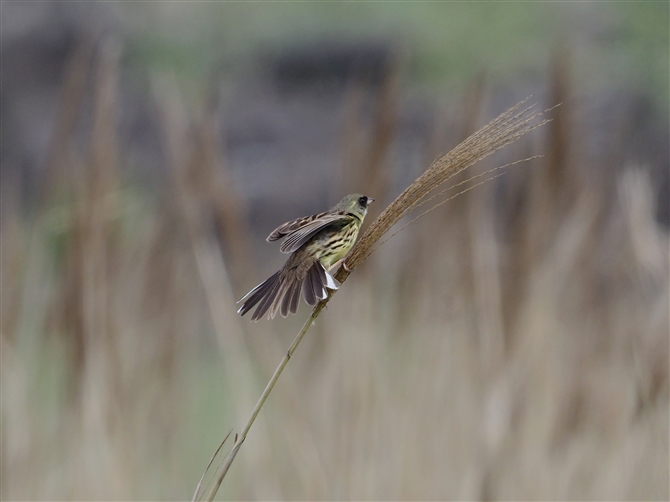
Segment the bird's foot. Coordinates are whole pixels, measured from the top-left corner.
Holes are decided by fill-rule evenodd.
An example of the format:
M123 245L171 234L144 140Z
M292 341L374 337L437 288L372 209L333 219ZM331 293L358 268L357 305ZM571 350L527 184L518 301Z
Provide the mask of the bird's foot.
M347 272L351 272L352 270L347 267L345 260L347 258L341 258L343 259L339 260L330 267L329 270L337 269L341 265Z

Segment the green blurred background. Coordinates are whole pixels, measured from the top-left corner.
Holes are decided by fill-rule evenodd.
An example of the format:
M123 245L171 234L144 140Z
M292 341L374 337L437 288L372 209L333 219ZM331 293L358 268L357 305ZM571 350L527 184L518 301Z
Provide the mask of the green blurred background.
M508 169L508 173L441 206L390 240L351 276L312 329L280 379L219 492L222 499L668 500L669 436L668 341L669 7L660 2L2 2L2 150L2 498L18 500L190 500L204 467L228 429L238 432L309 310L304 305L294 318L252 323L235 315L235 300L282 265L283 256L263 238L282 221L327 209L349 191L362 192L377 199L370 221L433 161L491 119L526 96L548 112L552 122L460 175L454 183L502 164L540 154L545 156Z

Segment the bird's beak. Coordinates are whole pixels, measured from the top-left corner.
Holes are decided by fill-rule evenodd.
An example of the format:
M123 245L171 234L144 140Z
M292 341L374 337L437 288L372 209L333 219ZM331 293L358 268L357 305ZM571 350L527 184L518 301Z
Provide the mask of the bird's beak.
M367 202L368 204L374 202L375 200L375 199L368 197L367 198Z

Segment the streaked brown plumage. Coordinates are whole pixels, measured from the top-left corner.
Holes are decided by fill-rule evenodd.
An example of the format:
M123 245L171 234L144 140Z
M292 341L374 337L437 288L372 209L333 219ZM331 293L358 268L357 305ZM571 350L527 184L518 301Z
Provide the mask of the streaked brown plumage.
M337 289L340 285L328 272L335 264L345 257L355 242L360 228L367 212L368 204L375 200L359 194L350 194L331 209L325 212L292 220L278 227L268 237L266 241L270 242L285 238L280 248L282 253L292 253L283 268L252 290L239 301L243 303L237 312L243 315L257 305L251 319L257 321L267 313L269 319L274 318L278 311L284 318L290 313L297 313L301 291L308 305L315 305L317 301L326 298L329 289Z

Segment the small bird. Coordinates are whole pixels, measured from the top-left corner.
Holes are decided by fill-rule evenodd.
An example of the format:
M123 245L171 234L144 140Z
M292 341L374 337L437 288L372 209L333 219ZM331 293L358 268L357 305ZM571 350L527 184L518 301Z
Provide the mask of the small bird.
M343 198L337 205L325 212L292 220L281 225L266 238L269 243L286 237L279 250L284 253L292 253L286 263L279 271L247 293L238 303L244 302L237 312L243 315L258 305L252 316L253 321L259 320L267 313L270 320L279 312L285 317L290 313L297 313L301 290L307 304L312 306L328 296L327 288L335 291L340 285L328 271L344 258L353 246L370 204L375 199L359 194L350 194Z

